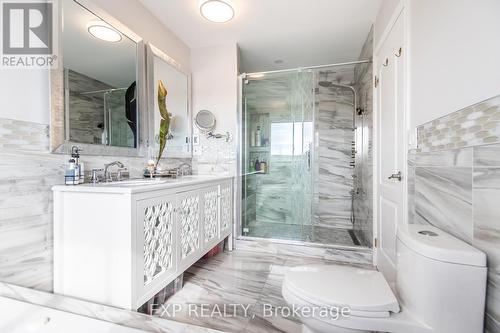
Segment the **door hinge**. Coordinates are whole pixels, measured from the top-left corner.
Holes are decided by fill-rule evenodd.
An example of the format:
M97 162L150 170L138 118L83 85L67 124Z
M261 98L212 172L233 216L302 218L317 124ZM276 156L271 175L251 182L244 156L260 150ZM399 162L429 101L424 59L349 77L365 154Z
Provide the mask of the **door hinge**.
M379 78L376 76L375 75L374 82L374 87L377 88L379 83Z
M377 248L378 246L378 238L375 238L374 241L374 247Z

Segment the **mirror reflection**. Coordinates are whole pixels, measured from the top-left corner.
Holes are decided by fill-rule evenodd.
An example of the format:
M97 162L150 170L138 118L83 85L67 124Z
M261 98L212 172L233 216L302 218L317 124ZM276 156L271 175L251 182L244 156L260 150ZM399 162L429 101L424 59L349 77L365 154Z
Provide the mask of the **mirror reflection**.
M173 65L166 61L167 56L150 44L148 50L149 54L148 63L153 63L149 70L150 100L150 105L153 109L153 121L154 145L159 147L159 135L161 116L158 104L158 85L161 80L167 91L167 95L165 99L167 111L170 115L170 123L164 156L171 157L190 157L191 152L190 145L190 122L191 116L189 110L189 76L177 68Z
M136 148L138 140L137 93L136 80L137 44L73 0L63 0L64 19L63 24L63 57L65 81L65 106L66 140L77 143L104 145L122 147Z

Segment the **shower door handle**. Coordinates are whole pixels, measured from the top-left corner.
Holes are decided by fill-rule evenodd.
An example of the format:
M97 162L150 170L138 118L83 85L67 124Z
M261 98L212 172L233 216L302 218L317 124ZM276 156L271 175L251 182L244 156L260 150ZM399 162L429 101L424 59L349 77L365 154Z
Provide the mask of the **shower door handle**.
M393 179L397 179L398 181L402 181L402 174L400 170L399 172L388 177L389 180Z

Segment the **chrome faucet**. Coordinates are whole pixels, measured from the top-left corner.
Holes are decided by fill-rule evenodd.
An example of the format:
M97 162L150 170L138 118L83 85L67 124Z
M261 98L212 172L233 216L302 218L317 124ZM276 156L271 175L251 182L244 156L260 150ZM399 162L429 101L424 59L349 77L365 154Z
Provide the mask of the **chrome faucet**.
M192 175L192 167L190 163L184 162L176 168L175 168L177 175L183 176L188 175Z
M105 164L104 173L104 180L105 182L109 182L113 181L111 175L111 174L108 170L109 167L113 166L117 166L122 169L125 167L124 164L119 161L115 161L108 164Z

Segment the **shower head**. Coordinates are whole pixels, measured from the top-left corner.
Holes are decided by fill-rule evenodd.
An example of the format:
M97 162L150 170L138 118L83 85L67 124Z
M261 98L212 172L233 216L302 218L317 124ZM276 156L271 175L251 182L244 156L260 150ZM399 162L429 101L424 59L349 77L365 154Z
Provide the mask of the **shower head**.
M330 88L336 85L334 85L333 80L332 81L328 80L328 75L331 74L336 74L337 72L329 70L327 70L323 72L320 72L320 75L323 74L325 75L325 79L321 81L318 82L318 85L322 87L329 88ZM340 78L337 78L337 83L341 82L340 81Z
M320 72L320 74L324 73L325 75L325 79L324 81L320 81L319 80L318 85L322 87L328 88L332 86L332 83L328 81L328 73L329 75L328 71L324 71L326 72Z

